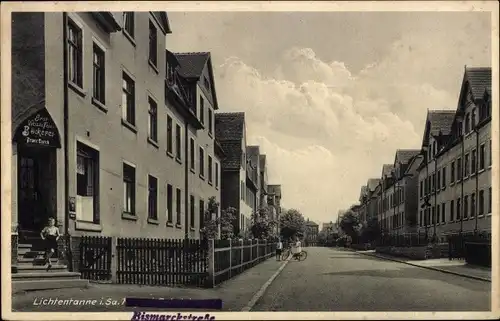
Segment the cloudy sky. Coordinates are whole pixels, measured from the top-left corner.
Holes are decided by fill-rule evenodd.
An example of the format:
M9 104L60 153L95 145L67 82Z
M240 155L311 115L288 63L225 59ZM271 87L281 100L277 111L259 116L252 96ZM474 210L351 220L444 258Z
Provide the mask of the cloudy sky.
M465 66L491 66L490 14L477 12L421 12L409 13L387 12L256 12L171 12L169 16L173 33L167 37L167 48L175 52L196 51L210 51L212 55L217 93L221 111L244 111L246 115L248 143L261 145L261 152L267 154L270 183L282 184L284 208L298 208L307 217L319 223L335 220L338 211L358 201L361 186L371 177L380 177L382 164L393 162L396 148L419 148L427 109L455 109Z

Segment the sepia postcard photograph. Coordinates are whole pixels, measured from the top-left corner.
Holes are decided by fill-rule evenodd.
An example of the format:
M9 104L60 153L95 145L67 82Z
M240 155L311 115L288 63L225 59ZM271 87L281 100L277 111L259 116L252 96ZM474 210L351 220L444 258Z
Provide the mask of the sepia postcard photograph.
M2 2L1 57L2 320L157 320L456 319L499 319L499 114L499 4L495 1L369 1L173 1L161 2L107 1L43 2Z

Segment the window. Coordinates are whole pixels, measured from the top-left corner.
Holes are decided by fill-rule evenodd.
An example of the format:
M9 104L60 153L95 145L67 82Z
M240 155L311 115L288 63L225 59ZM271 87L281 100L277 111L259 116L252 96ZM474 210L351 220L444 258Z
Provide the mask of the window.
M181 128L180 126L176 124L176 157L179 161L180 160L182 159L181 152Z
M489 190L488 203L488 213L492 213L492 189L490 186Z
M208 159L208 182L211 183L213 182L213 166L212 162L213 162L212 158L209 154Z
M451 200L450 205L450 222L453 222L455 218L454 217L454 212L455 208L454 207L454 202L455 204L454 200Z
M419 226L423 226L423 210L420 210L419 217Z
M124 197L123 212L131 215L135 215L135 168L123 162L123 175Z
M442 172L442 188L443 190L446 189L446 167L447 166L443 167Z
M468 152L465 156L464 161L464 177L467 177L469 174L469 154Z
M202 147L199 147L199 168L200 176L203 177L205 176L205 170L204 155L204 151Z
M123 15L123 19L124 31L132 38L134 38L135 34L135 30L134 25L135 25L134 16L134 12L124 12Z
M171 117L167 115L167 152L170 154L174 153L173 152L173 122Z
M219 186L219 163L215 162L215 187L218 188Z
M204 123L204 112L205 114L204 105L204 100L202 96L200 96L200 116L199 114L200 121L203 125Z
M476 215L476 195L477 194L473 193L471 195L471 201L470 216L473 217Z
M490 139L489 144L489 166L492 166L492 142Z
M204 201L201 199L200 198L199 205L199 216L200 228L203 228L205 224L205 208Z
M468 134L470 130L470 114L468 113L466 114L465 123L465 134Z
M484 190L480 190L482 191L479 191L479 202L478 207L479 205L478 211L478 215L484 215Z
M485 144L483 144L480 146L479 161L479 170L483 170L485 167Z
M461 209L461 200L462 199L458 198L456 204L456 217L457 219L461 219L462 218Z
M123 81L122 82L122 116L125 121L132 125L135 125L135 85L133 80L124 72L122 74Z
M168 184L167 187L167 222L169 223L173 223L173 189L172 185Z
M105 104L105 53L98 45L94 43L93 46L93 98L103 104Z
M192 195L190 195L190 227L193 228L195 227L195 197Z
M463 206L463 218L466 219L468 218L469 214L469 208L468 195L466 195L465 197L464 195Z
M432 176L431 186L432 192L434 192L436 188L436 173L433 173Z
M156 67L157 65L157 59L158 53L157 55L158 50L157 49L157 30L153 22L149 20L149 59L150 63Z
M68 23L68 76L69 81L80 87L83 87L83 61L82 57L83 53L82 36L82 31L73 21L69 20Z
M436 220L435 219L436 214L435 216L435 211L436 209L434 205L432 208L432 213L431 220L432 218L431 224L435 224Z
M442 223L445 223L446 221L446 203L442 203L441 208L442 213L441 214L441 219Z
M181 211L182 201L181 196L182 198L181 191L181 190L177 188L176 191L176 225L181 225Z
M157 136L158 127L157 124L157 105L155 101L150 97L148 98L149 104L149 108L148 129L149 137L152 141L157 142L158 137Z
M473 149L471 155L471 174L475 174L476 173L477 161L477 153L476 149Z
M451 164L451 172L450 176L451 174L450 182L451 184L455 182L455 162L454 160Z
M424 197L423 196L423 181L420 181L420 198Z
M461 158L458 158L457 161L457 181L460 181L462 178L463 173L462 172L462 165Z
M438 170L437 175L437 184L436 189L439 190L441 186L441 170Z
M77 200L76 208L77 220L91 222L98 224L100 220L99 213L99 152L79 142L77 144L77 168L76 172L77 176Z
M192 137L190 140L190 169L194 171L195 169L195 141Z
M213 114L211 109L209 107L208 112L208 120L209 130L209 134L212 135L213 133Z
M148 176L148 218L150 219L157 220L158 218L158 208L157 204L158 194L158 185L157 178L153 176L149 175Z
M240 182L240 188L241 200L244 200L245 198L245 189L244 184L241 180Z

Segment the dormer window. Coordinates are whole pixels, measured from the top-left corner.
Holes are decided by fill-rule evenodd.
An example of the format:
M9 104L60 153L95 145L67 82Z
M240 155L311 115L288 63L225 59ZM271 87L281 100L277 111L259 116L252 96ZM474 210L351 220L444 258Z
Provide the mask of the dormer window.
M204 85L207 90L210 90L210 83L207 77L204 77Z
M167 62L167 80L170 86L171 85L174 83L174 68L172 64Z

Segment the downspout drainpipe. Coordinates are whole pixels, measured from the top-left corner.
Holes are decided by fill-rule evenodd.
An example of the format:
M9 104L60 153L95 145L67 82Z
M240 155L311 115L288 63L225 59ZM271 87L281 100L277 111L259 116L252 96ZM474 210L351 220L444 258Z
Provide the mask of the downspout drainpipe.
M69 270L73 271L71 244L71 238L69 234L69 147L68 136L69 138L68 129L69 119L68 84L68 48L67 44L68 34L67 30L68 20L68 16L67 12L63 12L63 85L63 122L64 132L63 136L64 142L64 180L65 178L64 187L64 234L67 241L65 245L67 246L66 252L68 256Z
M434 158L434 177L433 181L434 191L434 208L435 212L434 221L434 228L433 237L434 241L436 241L435 239L437 235L436 231L437 227L437 223L439 220L439 214L440 214L437 210L437 191L439 187L436 183L437 183L437 178L438 174L437 170L438 154L436 150L436 154Z
M184 147L185 153L184 157L185 161L184 160L185 166L185 209L185 240L189 239L189 219L190 215L189 210L189 168L188 142L189 138L188 133L188 125L187 118L184 123Z

